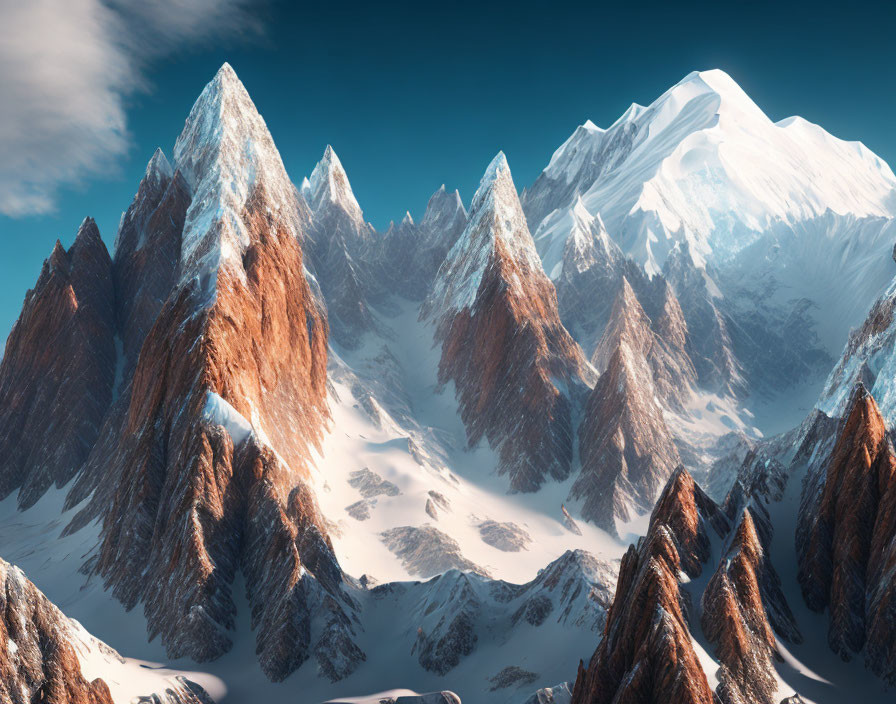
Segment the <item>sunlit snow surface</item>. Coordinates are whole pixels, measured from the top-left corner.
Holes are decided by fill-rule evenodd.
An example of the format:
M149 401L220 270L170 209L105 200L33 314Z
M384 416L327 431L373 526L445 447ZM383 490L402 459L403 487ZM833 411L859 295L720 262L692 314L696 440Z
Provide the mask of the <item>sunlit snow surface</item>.
M523 199L547 274L555 279L559 274L558 257L567 238L577 233L570 221L582 222L584 215L600 216L613 240L651 275L660 272L670 252L681 243L688 243L697 265L711 265L725 284L725 294L742 296L745 308L753 298L784 307L803 297L814 303L813 315L821 342L833 357L839 353L850 327L860 323L870 304L896 274L890 255L896 236L896 177L888 165L860 143L837 139L818 126L796 117L773 123L726 73L717 70L691 73L647 107L634 105L605 131L586 122L555 153L541 180Z

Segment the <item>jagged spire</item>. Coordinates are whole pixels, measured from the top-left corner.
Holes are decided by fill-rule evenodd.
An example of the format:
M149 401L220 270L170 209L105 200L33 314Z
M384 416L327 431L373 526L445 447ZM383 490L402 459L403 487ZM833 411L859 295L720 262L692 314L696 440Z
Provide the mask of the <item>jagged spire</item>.
M333 204L343 209L356 221L363 224L363 213L354 195L344 167L331 145L327 145L322 158L312 172L309 183L310 204L313 210L317 211L325 204Z
M468 224L450 251L439 273L433 293L427 306L429 310L460 310L473 305L486 266L499 249L502 256L514 261L521 271L544 277L543 269L527 224L504 152L499 152L487 167L472 202ZM519 275L508 278L508 285L520 287L522 283Z
M220 266L228 266L240 275L242 271L241 255L250 244L251 236L242 220L249 199L262 188L266 196L266 206L272 217L277 217L298 239L302 239L299 205L296 198L296 190L287 175L280 156L265 123L233 69L226 62L199 96L174 147L174 164L181 172L192 191L192 203L188 211L182 240L181 269L184 281L197 277L213 287Z

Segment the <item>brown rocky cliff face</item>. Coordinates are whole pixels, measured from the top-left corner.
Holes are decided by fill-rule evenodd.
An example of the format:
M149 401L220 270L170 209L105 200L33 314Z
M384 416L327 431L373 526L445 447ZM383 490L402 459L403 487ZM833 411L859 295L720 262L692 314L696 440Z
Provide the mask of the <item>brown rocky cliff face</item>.
M134 376L130 405L111 467L112 476L121 475L104 517L103 540L97 568L127 606L143 600L152 634L160 633L172 656L188 655L201 660L218 656L231 645L221 629L233 628L234 608L229 586L237 569L245 573L264 669L275 679L291 672L309 637L291 642L291 653L278 645L280 629L308 619L307 605L292 596L305 569L335 585L334 572L341 578L319 512L303 486L309 447L319 440L327 413L325 403L327 326L304 279L293 274L302 271L302 255L296 239L253 207L243 215L257 237L244 256L246 284L220 271L216 301L211 309L195 314L196 290L188 286L170 298L146 340ZM235 438L207 417L208 394L216 394L243 417L268 434L269 447L255 436ZM146 580L145 574L167 576Z
M0 700L7 704L32 704L37 701L52 704L112 704L112 698L106 683L99 679L88 682L82 674L68 619L15 567L0 559Z
M581 516L616 534L616 520L626 521L638 514L649 511L657 494L680 460L670 432L655 401L648 366L623 343L617 349L588 398L579 432L579 444L582 468L570 492L570 498L582 500Z
M244 574L261 667L271 679L281 680L313 654L323 672L334 679L344 676L365 657L351 640L353 604L341 589L342 575L311 491L306 484L310 451L320 440L328 417L326 390L328 327L325 312L304 274L302 205L286 175L266 127L231 69L226 65L201 95L174 150L178 165L188 177L193 195L182 236L178 280L143 343L128 390L107 420L102 436L72 496L94 495L73 526L97 516L102 520L102 539L94 568L127 608L143 602L151 638L159 634L171 657L189 656L202 662L230 649L235 612L232 584L237 571ZM238 180L251 172L251 183Z
M0 370L0 498L21 487L18 503L24 508L34 503L52 485L62 486L76 474L91 450L112 397L115 365L113 289L110 258L92 219L83 221L76 239L67 253L58 242L50 258L46 260L36 286L27 294L23 310L8 339Z
M745 509L726 553L708 584L702 597L701 625L705 636L715 647L715 653L720 663L718 695L724 704L776 704L775 694L777 687L772 659L777 656L776 640L766 612L762 583L777 583L777 578L766 556L750 511ZM786 605L778 587L777 597Z
M503 153L491 165L473 202L469 224L440 270L436 289L423 306L423 315L437 318L436 337L442 348L438 379L442 384L453 381L470 445L475 446L484 436L500 455L499 473L509 475L511 491L536 491L548 476L560 480L568 475L572 458L571 401L567 389L582 388L589 372L581 351L560 322L554 288L541 269ZM465 299L461 293L466 288L472 296Z
M572 697L572 704L590 704L712 703L713 694L691 643L686 610L678 574L683 571L692 577L698 576L709 553L709 527L718 532L728 525L718 509L695 484L687 471L680 467L671 477L653 514L646 537L630 548L623 559L615 597L610 609L605 633L587 668L580 666Z
M676 300L668 285L662 282L665 294L654 325L642 307L627 279L623 276L610 319L592 357L592 362L602 374L589 397L579 429L579 445L583 468L570 493L571 498L584 500L582 512L584 517L615 533L617 519L626 521L651 509L655 497L681 459L659 403L670 409L680 409L696 384L696 375L684 348L687 331Z
M867 664L874 672L896 683L896 648L892 636L892 625L896 616L896 584L891 577L896 560L896 458L876 402L860 384L854 393L850 411L843 424L818 496L814 500L802 501L800 521L805 527L798 537L799 579L803 594L810 608L820 611L827 608L830 614L829 645L846 660L864 648Z

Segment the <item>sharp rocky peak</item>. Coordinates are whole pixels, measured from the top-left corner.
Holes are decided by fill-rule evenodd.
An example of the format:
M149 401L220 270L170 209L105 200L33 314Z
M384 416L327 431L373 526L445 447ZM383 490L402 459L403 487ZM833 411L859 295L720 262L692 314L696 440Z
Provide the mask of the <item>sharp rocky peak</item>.
M245 88L226 62L199 96L174 147L174 164L184 177L192 192L192 203L187 214L182 240L181 259L182 280L209 279L208 275L226 266L239 273L243 270L241 258L253 239L243 220L243 214L250 199L263 192L266 202L266 209L298 238L302 238L301 207L269 131Z
M356 221L363 223L363 213L354 195L344 167L331 145L327 145L322 158L314 168L309 180L307 190L312 210L316 211L327 206L332 205L343 209Z
M527 224L504 152L499 152L488 166L473 199L466 228L448 254L440 270L436 285L426 309L446 312L463 310L474 305L479 287L486 269L500 250L501 258L511 262L517 271L505 281L513 289L522 289L524 276L531 274L547 279Z
M440 224L446 224L458 218L466 218L467 213L458 191L448 192L444 183L429 199L421 225L426 226L434 226Z

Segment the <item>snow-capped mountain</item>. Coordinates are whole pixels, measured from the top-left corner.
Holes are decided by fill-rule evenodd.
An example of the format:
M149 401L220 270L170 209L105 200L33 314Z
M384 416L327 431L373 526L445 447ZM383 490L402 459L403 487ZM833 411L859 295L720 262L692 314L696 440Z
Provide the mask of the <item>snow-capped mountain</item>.
M582 224L598 218L620 249L650 276L669 275L670 260L686 247L686 263L706 279L711 305L727 330L707 331L735 362L746 377L742 384L733 368L721 382L743 392L770 394L789 382L812 383L838 352L849 329L860 322L869 305L894 275L893 265L885 256L895 239L896 179L889 166L859 143L842 142L800 117L773 123L723 71L693 72L647 107L634 105L605 131L589 122L582 126L556 151L547 167L522 199L550 278L562 282L567 267L558 264L567 242L581 239ZM680 281L671 280L688 316L696 316L683 301L690 296ZM788 341L799 324L802 348L794 349ZM787 376L776 373L784 356ZM598 309L596 326L604 319ZM579 336L584 345L595 341Z
M554 210L572 205L579 196L588 212L599 215L625 251L651 274L660 273L669 253L678 242L688 242L699 267L708 261L719 265L747 247L779 223L794 225L832 213L860 218L891 218L896 208L896 178L889 167L860 143L842 142L799 117L773 123L726 73L716 70L691 73L647 107L634 104L606 131L587 121L556 151L546 169L524 197L527 215L535 228Z
M473 198L467 226L446 256L431 292L423 306L423 315L435 321L436 339L442 350L439 371L439 383L453 381L471 446L485 438L500 455L499 474L508 474L513 491L536 491L548 477L563 481L571 471L574 402L592 375L580 349L560 322L554 290L544 272L527 225L505 156L500 152L488 167Z
M779 704L786 696L826 704L853 690L878 702L896 667L892 651L893 415L893 244L896 177L877 157L797 118L774 123L721 71L693 73L646 108L634 106L606 131L588 121L560 148L536 182L519 196L503 152L492 159L466 209L461 193L440 187L417 222L408 214L381 234L368 223L333 147L296 187L265 124L232 68L225 64L201 93L170 153L154 152L117 232L111 257L89 217L68 250L57 243L23 305L0 368L0 546L48 596L0 561L7 624L0 618L0 666L20 697L54 666L95 704L154 695L165 704L216 700L321 701L521 704L672 701ZM165 669L124 660L102 641ZM49 598L98 637L89 636L50 605ZM771 438L762 430L798 426Z

